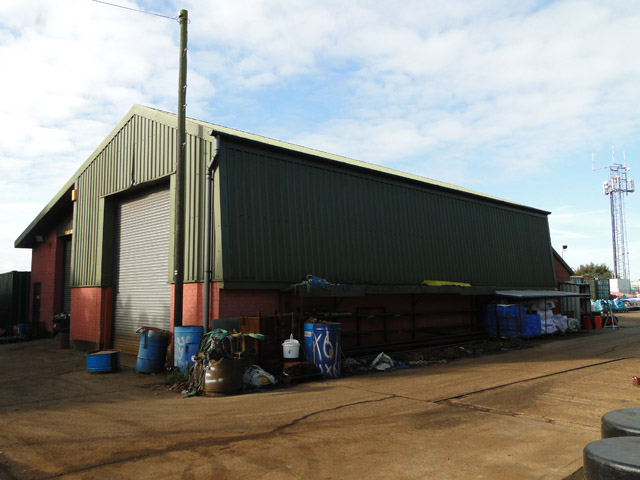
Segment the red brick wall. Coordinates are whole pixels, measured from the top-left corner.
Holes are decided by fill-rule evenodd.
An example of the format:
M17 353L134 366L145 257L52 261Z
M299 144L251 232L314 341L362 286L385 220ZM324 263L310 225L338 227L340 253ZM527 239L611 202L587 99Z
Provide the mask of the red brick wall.
M185 283L183 286L183 326L193 326L202 325L203 303L203 294L204 292L203 283ZM175 296L174 286L172 286L171 322L172 327L174 324L173 318L174 309L173 304Z
M243 316L271 315L278 310L278 292L266 290L224 290L219 288L219 283L212 281L210 293L209 319L216 318L225 318ZM202 325L204 302L204 283L184 283L183 288L183 326ZM174 326L173 313L174 290L172 291L171 325Z
M278 311L278 292L270 290L227 290L221 289L219 293L218 309L216 318L226 318L242 316L272 315Z
M343 332L371 332L359 338L354 334L343 335L343 346L368 345L408 341L417 338L423 337L429 332L434 335L464 333L473 329L478 321L472 296L465 296L454 294L428 294L412 296L408 294L395 294L393 295L369 295L362 297L345 297L335 306L336 299L323 297L292 297L288 299L294 311L298 310L302 302L302 310L306 312L315 310L323 313L335 311L352 314L352 316L340 319ZM415 334L409 333L413 328L417 329ZM387 330L386 336L382 331Z
M102 340L101 336L102 330L101 318L103 289L102 287L82 287L71 289L71 312L70 337L72 341L79 341L100 344Z
M31 322L35 322L33 308L33 300L34 284L41 283L40 316L40 322L45 322L45 327L49 332L52 328L52 320L54 315L61 313L62 309L63 255L64 255L63 238L58 238L54 228L32 252L30 299L30 312L29 317Z
M401 342L430 335L439 335L467 333L479 327L475 308L474 297L454 294L429 294L412 296L407 294L385 295L369 295L362 297L347 297L340 299L321 297L300 297L271 290L221 290L218 283L213 283L211 295L211 318L270 316L277 312L286 313L300 310L307 311L315 309L321 312L335 312L350 313L354 316L341 319L343 332L368 331L373 333L361 336L347 335L343 338L343 346L350 346L360 344L381 344L387 342ZM197 321L192 324L201 324L201 303L198 303ZM187 319L187 304L185 299L185 326ZM355 313L366 314L357 319ZM417 329L415 335L410 332L413 328ZM386 335L378 332L387 329ZM406 332L393 332L394 329Z
M554 266L556 278L556 282L559 283L570 282L571 273L567 270L563 264L559 261L554 254Z
M364 331L419 328L423 327L454 328L464 325L471 326L475 316L469 312L473 307L472 297L456 295L424 295L420 296L402 295L371 295L363 297L346 297L336 306L336 298L302 298L293 295L285 296L274 290L221 290L218 283L211 283L210 318L225 318L245 316L265 316L299 310L301 300L304 311L315 307L320 311L329 312L336 311L353 313L369 309L371 317L360 317L359 330ZM100 346L110 346L111 312L111 287L106 287L72 288L71 331L71 342ZM203 283L190 283L183 286L183 326L202 325ZM388 333L385 339L382 334L373 333L364 337L368 344L409 340L411 335ZM356 316L342 320L344 330L356 330ZM417 316L412 322L412 307L414 312L433 312L429 315ZM346 346L357 337L344 338ZM378 313L393 314L385 316Z

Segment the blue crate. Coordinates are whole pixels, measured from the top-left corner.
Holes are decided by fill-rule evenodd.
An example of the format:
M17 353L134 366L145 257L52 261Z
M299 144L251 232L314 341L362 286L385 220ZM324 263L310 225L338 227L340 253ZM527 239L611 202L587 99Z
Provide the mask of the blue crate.
M485 309L484 322L485 331L491 336L498 336L498 327L500 336L508 338L527 337L540 335L541 331L540 318L536 315L526 315L526 307L519 305L487 305Z
M525 315L525 325L523 337L530 337L537 336L541 335L542 331L541 324L541 318L539 314L532 315Z

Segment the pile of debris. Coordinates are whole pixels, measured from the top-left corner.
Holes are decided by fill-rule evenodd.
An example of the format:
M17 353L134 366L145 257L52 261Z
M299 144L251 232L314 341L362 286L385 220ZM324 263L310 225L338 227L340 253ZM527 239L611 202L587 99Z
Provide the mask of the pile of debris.
M257 365L250 364L244 356L246 345L246 337L262 340L264 336L260 334L231 332L223 329L216 329L205 334L200 341L197 352L192 358L193 364L187 372L183 373L176 369L169 374L168 381L171 390L180 391L187 397L205 394L231 394L250 389L260 388L264 386L276 384L276 378Z

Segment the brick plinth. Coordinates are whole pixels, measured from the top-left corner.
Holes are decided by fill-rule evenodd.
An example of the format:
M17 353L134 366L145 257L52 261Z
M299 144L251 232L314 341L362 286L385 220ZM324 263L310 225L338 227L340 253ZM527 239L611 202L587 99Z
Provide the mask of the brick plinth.
M83 287L71 289L71 311L70 338L73 345L82 349L109 347L111 340L111 323L112 319L111 306L111 297L112 291L111 287Z
M210 293L209 319L216 318L226 318L243 316L272 315L278 310L278 295L277 291L261 290L224 290L219 288L219 283L212 281ZM189 283L183 285L183 326L203 325L204 289L204 283ZM174 326L173 312L174 290L172 291L171 325Z
M203 283L185 283L183 286L183 313L182 326L193 326L202 325L203 321L202 317L203 313L203 294L204 292ZM174 312L175 290L175 285L172 285L171 314L170 315L172 329L174 325Z
M50 231L32 251L29 318L31 323L44 323L46 331L52 331L53 316L62 312L63 304L63 285L64 237L57 237L55 229ZM33 310L34 299L34 286L39 282L41 290L40 297L40 308L39 319Z

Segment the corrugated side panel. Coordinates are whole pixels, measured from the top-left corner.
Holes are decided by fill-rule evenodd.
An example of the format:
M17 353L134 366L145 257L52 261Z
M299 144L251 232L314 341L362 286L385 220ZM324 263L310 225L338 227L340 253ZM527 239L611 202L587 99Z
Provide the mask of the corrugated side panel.
M30 279L30 272L23 272L14 271L0 274L0 309L4 311L0 317L0 328L8 332L9 335L13 335L12 330L13 325L20 323L26 323L29 321Z
M146 118L134 116L106 146L78 178L76 184L79 194L75 210L73 273L72 286L99 285L97 263L99 256L98 241L103 225L98 225L100 197L123 192L131 188L166 177L174 172L176 129ZM187 135L186 177L187 181L186 202L185 281L201 279L202 275L201 259L202 255L202 228L199 224L202 205L202 178L207 153L211 151L210 142L191 135Z
M205 169L211 154L211 142L204 140L192 135L187 135L186 156L188 163L185 174L185 268L184 275L185 281L203 281L203 263L204 223L203 219L204 211L204 185Z
M288 283L299 282L311 273L331 281L347 283L415 285L424 280L443 280L467 282L473 285L551 287L554 280L547 216L437 190L433 187L402 183L388 178L321 164L303 157L297 158L273 153L269 154L226 142L224 162L220 165L222 205L224 281L267 283L271 282Z
M580 297L566 297L560 299L561 313L570 317L574 318L579 319L581 314L580 305ZM580 293L580 284L560 283L558 287L560 291L575 293Z

